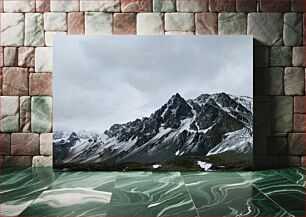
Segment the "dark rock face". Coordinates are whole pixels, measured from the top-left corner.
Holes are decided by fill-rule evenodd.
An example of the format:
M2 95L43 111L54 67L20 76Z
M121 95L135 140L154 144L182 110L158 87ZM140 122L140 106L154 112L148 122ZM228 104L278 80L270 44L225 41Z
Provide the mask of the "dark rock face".
M68 140L72 143L76 143L74 142L79 141L81 140L78 138L76 133L75 132L71 132L73 133L69 136Z
M162 117L165 125L164 124L165 128L171 128L175 129L179 128L181 124L181 120L185 119L186 118L190 118L193 116L192 109L182 97L177 93L177 94L172 97L168 102Z
M53 148L54 162L57 163L61 162L62 159L65 159L69 157L70 149L71 147L75 145L75 141L77 140L73 141L73 142L68 139L67 140L63 139L58 139L58 141L56 142L54 142ZM57 139L58 138L57 136L59 135L54 135L53 139ZM62 135L64 134L59 134Z
M62 160L68 159L75 162L84 162L88 161L122 163L132 162L141 163L155 163L173 159L182 156L205 156L208 152L226 139L229 133L235 132L244 128L249 129L250 137L252 133L253 118L252 115L252 99L245 97L244 98L231 96L225 93L220 93L211 95L207 94L203 94L195 99L186 100L177 93L171 97L169 101L158 110L147 117L123 124L115 124L108 130L104 131L104 137L87 138L85 148L80 153L75 150L76 144L81 143L84 145L84 141L73 132L66 141L57 141L55 144L55 158Z

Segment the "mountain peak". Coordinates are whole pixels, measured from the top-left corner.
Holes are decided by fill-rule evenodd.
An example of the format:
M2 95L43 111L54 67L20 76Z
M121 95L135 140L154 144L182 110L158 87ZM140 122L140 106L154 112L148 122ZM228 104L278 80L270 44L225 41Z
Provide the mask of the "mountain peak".
M221 92L219 93L213 94L213 99L219 101L231 101L232 99L227 93Z
M170 105L175 105L173 104L177 105L183 102L185 102L185 99L178 93L177 93L173 95L170 99L167 104Z
M211 95L209 94L202 94L193 100L195 100L195 101L201 104L205 104L207 100L208 100Z
M174 94L171 98L182 98L182 96L177 92L178 93Z
M72 132L70 136L70 138L75 137L78 135L74 132Z
M213 97L220 97L229 96L227 93L223 92L220 92L212 94Z

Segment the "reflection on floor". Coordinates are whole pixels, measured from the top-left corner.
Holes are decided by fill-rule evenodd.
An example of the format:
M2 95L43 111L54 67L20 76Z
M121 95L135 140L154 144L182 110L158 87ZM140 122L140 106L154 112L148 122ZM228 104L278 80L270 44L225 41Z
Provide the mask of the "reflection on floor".
M161 172L157 173L153 172L55 172L50 168L39 168L35 169L27 168L28 169L3 170L0 175L1 179L0 196L1 205L0 210L0 216L126 216L305 216L305 170L301 168L293 168L252 172Z

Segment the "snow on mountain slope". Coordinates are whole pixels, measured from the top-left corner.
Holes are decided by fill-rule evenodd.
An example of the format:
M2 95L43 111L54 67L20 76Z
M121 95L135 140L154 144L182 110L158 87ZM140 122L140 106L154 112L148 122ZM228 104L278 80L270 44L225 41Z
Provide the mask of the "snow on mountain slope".
M185 100L178 94L173 95L169 101L156 111L149 116L123 124L115 124L108 130L103 133L99 133L93 132L89 133L82 131L77 133L56 131L54 138L55 160L60 163L63 162L123 162L156 163L184 156L198 156L213 155L223 153L230 151L243 154L252 152L252 147L253 103L251 98L235 96L224 93L217 93L215 94L203 94L194 99Z
M243 129L237 130L237 131L225 134L225 138L216 146L207 153L207 156L223 153L231 151L237 153L251 153L253 149L253 138L251 134L251 130L246 128L241 128Z
M252 98L245 96L234 96L229 94L230 97L238 103L242 105L246 108L253 113L253 102Z

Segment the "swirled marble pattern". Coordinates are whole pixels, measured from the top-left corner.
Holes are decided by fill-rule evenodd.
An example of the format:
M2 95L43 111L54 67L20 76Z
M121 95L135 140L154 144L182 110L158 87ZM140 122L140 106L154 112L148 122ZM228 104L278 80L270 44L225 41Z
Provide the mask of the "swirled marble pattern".
M28 168L24 169L10 170L5 170L1 171L0 200L1 201L0 208L0 216L14 216L18 215L38 197L43 191L47 189L50 184L54 181L59 174L53 172L51 168Z
M50 168L4 170L0 173L1 185L0 191L1 197L0 216L114 216L220 216L305 216L305 183L304 168L291 168L279 170L272 170L253 172L131 172L55 172Z
M302 184L298 184L292 180L287 178L279 172L272 170L268 170L264 171L260 171L255 173L242 173L244 172L239 173L242 177L270 198L275 202L285 209L286 211L295 216L305 216L305 189Z
M117 178L114 188L110 211L108 213L109 216L198 216L197 211L184 183L182 176L179 172L162 172L158 173L152 172L133 172L131 173L121 173ZM128 209L128 207L133 207L133 209Z
M288 216L289 214L283 209L274 203L264 195L257 190L250 182L246 181L236 173L221 172L217 173L211 173L208 172L204 173L183 173L184 180L189 191L196 206L200 216Z
M95 172L65 172L60 175L60 177L53 182L48 189L41 194L31 205L20 214L23 216L35 216L36 212L44 216L106 216L107 211L109 208L109 204L111 199L112 191L116 178L116 173L108 172L103 173Z
M304 187L306 186L306 179L305 181L306 175L305 177L306 172L304 168L302 168L296 167L298 168L294 168L280 169L275 171L279 173L282 175L287 178Z

